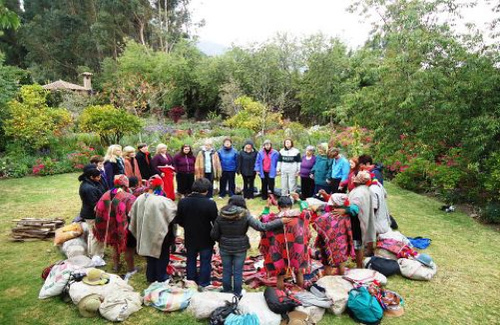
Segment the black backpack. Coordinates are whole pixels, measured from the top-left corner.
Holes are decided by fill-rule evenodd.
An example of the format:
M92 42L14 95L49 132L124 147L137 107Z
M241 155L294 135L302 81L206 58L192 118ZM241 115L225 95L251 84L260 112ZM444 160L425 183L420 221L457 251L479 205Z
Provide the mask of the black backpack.
M370 260L366 265L366 268L374 270L379 272L385 276L387 277L396 274L401 274L400 272L400 268L398 262L394 260L376 256L372 256Z
M273 313L284 315L291 311L296 307L302 304L292 295L288 295L282 290L272 287L267 287L264 293L264 297L269 308Z
M232 300L232 302L226 301L226 305L221 307L216 308L211 314L209 324L212 325L224 325L226 318L231 314L237 314L238 312L238 297L234 296Z

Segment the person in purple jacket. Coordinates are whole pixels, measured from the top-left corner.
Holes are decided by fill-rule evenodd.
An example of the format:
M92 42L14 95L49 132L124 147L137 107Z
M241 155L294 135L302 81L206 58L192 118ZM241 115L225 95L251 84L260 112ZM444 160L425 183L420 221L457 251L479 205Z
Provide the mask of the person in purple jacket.
M259 152L256 159L255 166L255 171L260 175L262 187L261 192L261 196L263 200L267 200L269 192L270 193L274 194L275 179L277 172L277 166L279 157L279 153L272 148L272 144L270 140L265 140L263 144L263 148Z
M194 182L194 170L196 158L193 154L191 145L184 144L181 149L174 157L174 166L177 172L176 176L177 184L177 192L182 195L185 196L191 193L191 188Z
M310 145L306 147L306 152L302 159L300 167L301 189L301 199L304 200L314 195L314 189L315 185L314 180L311 176L311 171L314 165L316 160L316 156L314 154L315 150L314 146Z

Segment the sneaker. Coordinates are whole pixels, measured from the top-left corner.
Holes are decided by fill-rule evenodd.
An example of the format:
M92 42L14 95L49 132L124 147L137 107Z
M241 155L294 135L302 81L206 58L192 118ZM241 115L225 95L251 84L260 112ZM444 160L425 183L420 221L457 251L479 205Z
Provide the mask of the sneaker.
M134 270L126 273L124 277L124 280L127 281L135 274L138 272L138 268L134 268Z

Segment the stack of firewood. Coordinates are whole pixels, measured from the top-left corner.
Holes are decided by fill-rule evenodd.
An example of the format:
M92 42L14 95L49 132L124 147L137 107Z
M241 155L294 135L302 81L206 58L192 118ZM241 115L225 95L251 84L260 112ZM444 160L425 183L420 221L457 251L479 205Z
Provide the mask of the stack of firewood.
M12 228L11 239L13 241L28 241L41 240L50 238L54 237L55 230L61 227L65 224L64 220L57 218L53 219L22 218L24 219L13 220L13 222L16 222L16 226Z

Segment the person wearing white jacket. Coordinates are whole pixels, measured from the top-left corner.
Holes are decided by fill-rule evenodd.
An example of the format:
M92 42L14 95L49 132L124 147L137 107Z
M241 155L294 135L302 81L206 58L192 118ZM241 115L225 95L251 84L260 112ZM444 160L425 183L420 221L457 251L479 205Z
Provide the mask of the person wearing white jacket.
M284 148L280 150L279 155L277 167L277 172L281 174L281 196L286 196L293 192L296 192L297 186L297 178L300 172L301 156L300 151L293 146L293 141L290 139L286 139L284 142Z

